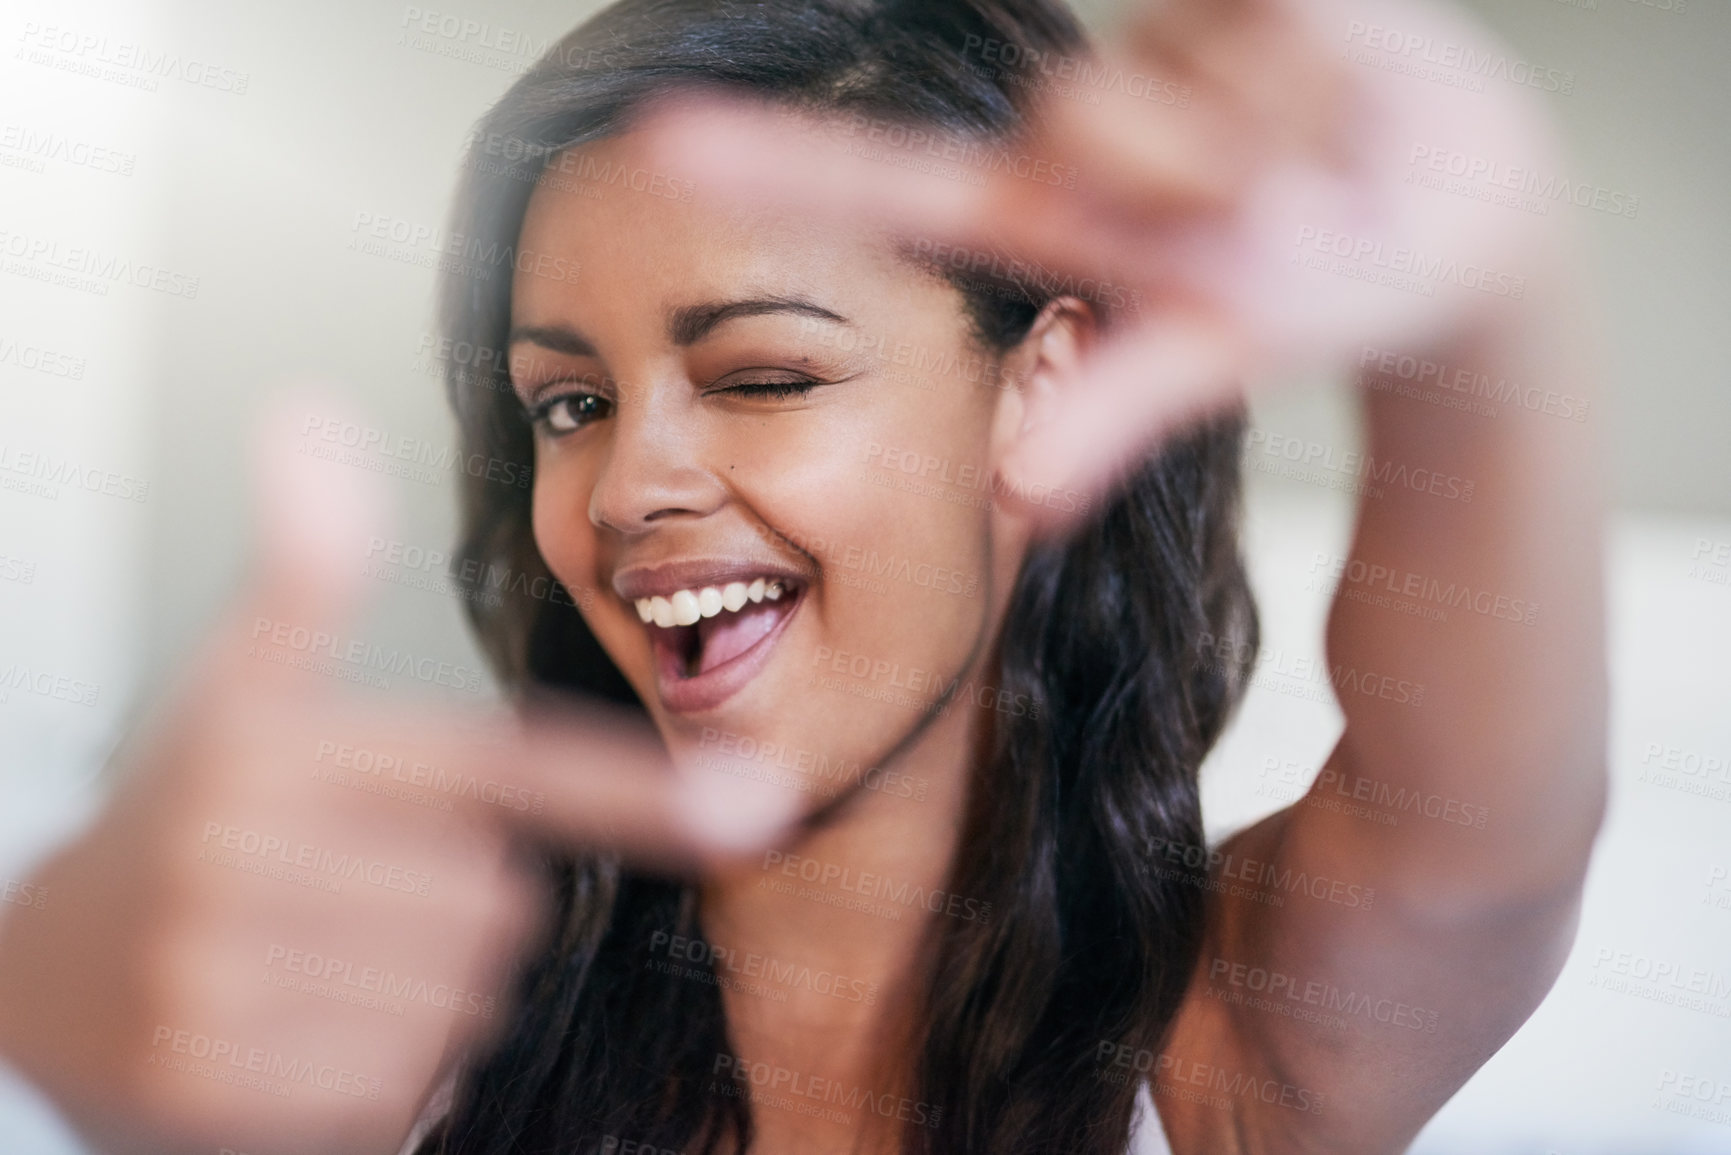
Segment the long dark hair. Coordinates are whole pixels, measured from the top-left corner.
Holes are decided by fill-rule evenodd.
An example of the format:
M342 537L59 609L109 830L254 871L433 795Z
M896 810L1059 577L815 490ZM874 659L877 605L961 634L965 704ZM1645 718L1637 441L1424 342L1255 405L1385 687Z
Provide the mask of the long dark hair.
M1132 1124L1137 1082L1102 1077L1104 1048L1158 1051L1201 949L1203 870L1148 871L1152 840L1202 844L1197 771L1242 690L1258 629L1237 540L1242 412L1196 425L1138 466L1079 532L1033 549L1016 583L1000 638L998 685L1031 706L1000 718L975 772L952 892L992 903L991 919L938 919L930 934L917 1099L937 1109L903 1131L903 1150L961 1155L1123 1154ZM1084 36L1055 0L620 0L552 47L483 120L471 142L453 224L472 260L446 270L441 293L448 393L461 425L465 460L532 463L531 427L510 390L502 352L511 312L509 266L533 184L562 149L620 132L647 101L679 85L722 85L795 108L933 128L1001 148L1022 124L1039 77L979 51L986 43L1015 46L1015 57L1082 60ZM423 1154L594 1153L610 1137L679 1152L745 1151L754 1132L748 1103L713 1092L712 1063L732 1048L715 985L667 978L644 964L655 932L700 935L692 885L628 871L608 856L548 857L554 904L550 945L525 969L516 1014L500 1045L461 1076L452 1110L420 1147ZM458 576L475 585L467 610L503 683L522 693L549 686L633 705L637 700L568 597L558 595L532 536L529 490L472 469L464 479ZM978 280L955 276L980 346L991 356L1015 346L1060 285L1038 277Z

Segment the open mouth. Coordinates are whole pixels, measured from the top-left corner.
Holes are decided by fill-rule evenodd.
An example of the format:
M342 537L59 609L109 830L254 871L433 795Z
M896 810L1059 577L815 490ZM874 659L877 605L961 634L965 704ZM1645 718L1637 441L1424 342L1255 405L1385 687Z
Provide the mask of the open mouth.
M668 594L634 599L639 618L647 625L664 688L670 683L721 680L719 676L737 672L742 678L727 678L729 693L755 672L742 669L763 652L799 604L804 584L784 576L759 577L749 580L675 591Z

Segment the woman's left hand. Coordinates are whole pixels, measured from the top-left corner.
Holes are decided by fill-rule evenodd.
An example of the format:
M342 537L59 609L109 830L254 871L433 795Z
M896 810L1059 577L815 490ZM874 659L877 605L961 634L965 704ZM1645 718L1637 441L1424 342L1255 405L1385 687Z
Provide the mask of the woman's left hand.
M937 261L1066 285L1085 299L1128 298L1076 394L1033 405L1030 435L1000 464L1009 492L1044 492L1033 484L1097 491L1172 428L1240 396L1248 382L1355 364L1364 347L1433 350L1503 314L1550 262L1544 220L1441 184L1456 167L1496 163L1556 171L1544 118L1515 84L1490 78L1475 91L1416 74L1435 51L1494 60L1498 47L1457 14L1425 3L1352 0L1169 0L1134 19L1114 53L1087 59L1035 59L1016 45L960 46L976 68L1012 69L1037 102L1029 130L1014 141L985 148L865 117L814 122L786 112L709 100L673 108L652 123L666 167L693 175L703 191L893 228Z

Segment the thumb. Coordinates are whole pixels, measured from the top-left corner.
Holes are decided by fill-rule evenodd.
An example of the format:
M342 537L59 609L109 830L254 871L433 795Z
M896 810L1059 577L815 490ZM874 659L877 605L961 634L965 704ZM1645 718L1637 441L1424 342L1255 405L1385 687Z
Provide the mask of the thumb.
M1097 498L1127 473L1133 472L1139 459L1175 430L1238 396L1245 364L1242 346L1230 333L1199 319L1171 317L1117 335L1092 354L1079 379L1062 397L1036 398L1030 405L1029 427L999 465L1008 491L1018 494L1078 491ZM1058 529L1069 519L1031 501L1026 511L1037 523Z
M362 600L362 575L357 561L365 555L369 542L386 536L391 519L389 496L380 478L320 450L345 451L340 441L324 442L314 431L354 429L364 445L368 426L364 417L324 390L302 386L273 398L261 416L253 435L254 529L254 571L240 610L246 633L257 638L262 631L308 638L307 647L318 637L333 638Z

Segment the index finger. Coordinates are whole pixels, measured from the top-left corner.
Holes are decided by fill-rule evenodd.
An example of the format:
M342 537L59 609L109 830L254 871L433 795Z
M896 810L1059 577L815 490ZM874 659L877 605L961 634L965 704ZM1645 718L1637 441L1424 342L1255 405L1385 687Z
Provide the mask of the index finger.
M414 768L414 778L440 792L466 820L497 825L544 841L620 852L637 861L664 867L689 867L765 846L793 820L799 801L790 792L741 776L728 775L724 763L706 761L702 767L676 767L648 724L599 705L542 705L516 713L498 712L461 715L418 707L340 707L319 730L316 741L321 753L346 746Z
M707 192L744 203L779 206L841 223L867 222L906 234L932 234L958 244L1005 247L1057 268L1127 271L1122 232L1105 226L1113 220L1220 210L1230 202L1241 183L1242 159L1227 149L1209 114L1154 106L1124 110L1114 98L1096 106L1049 100L1013 138L989 138L856 113L822 119L738 98L707 93L664 102L641 125L660 164L689 173Z

